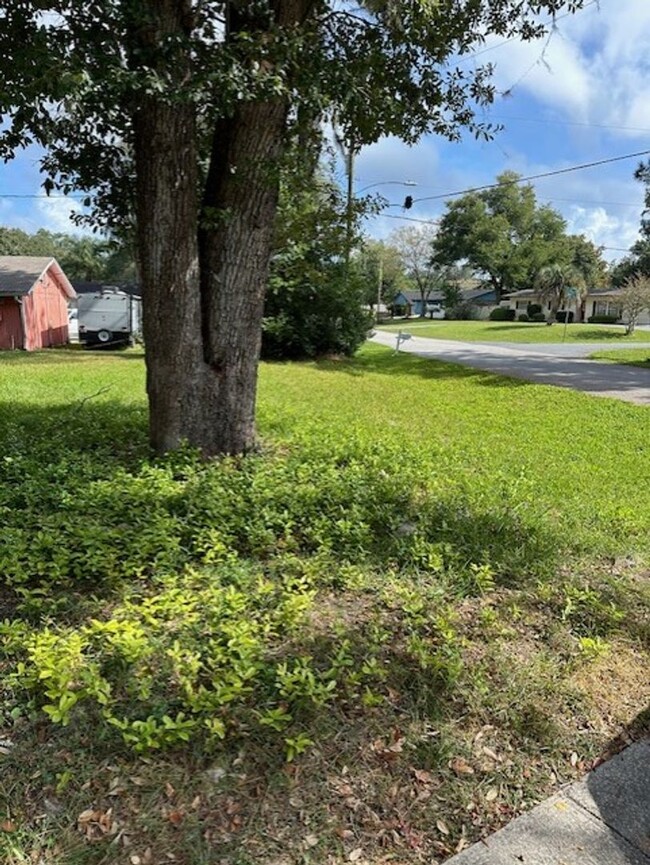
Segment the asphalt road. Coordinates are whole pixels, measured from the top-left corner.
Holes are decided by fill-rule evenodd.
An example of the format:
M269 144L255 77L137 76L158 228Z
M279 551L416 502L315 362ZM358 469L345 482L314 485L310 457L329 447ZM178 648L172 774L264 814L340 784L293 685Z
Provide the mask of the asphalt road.
M427 358L445 361L538 383L569 388L598 396L614 398L642 405L650 405L650 369L586 360L585 356L593 352L612 348L611 344L513 344L474 343L433 339L414 336L400 346L400 351L411 353ZM378 329L371 339L375 342L395 349L396 334ZM635 348L647 348L650 357L650 342L630 345Z

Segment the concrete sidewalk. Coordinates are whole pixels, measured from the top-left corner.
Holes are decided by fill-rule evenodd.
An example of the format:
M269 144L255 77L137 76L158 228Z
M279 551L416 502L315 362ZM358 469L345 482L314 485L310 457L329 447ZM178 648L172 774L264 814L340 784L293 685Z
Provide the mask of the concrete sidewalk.
M433 339L414 336L401 345L400 351L424 357L467 366L494 373L544 384L569 388L594 395L619 399L641 405L650 405L650 370L637 367L605 363L552 353L549 346L533 344L509 345L464 342ZM371 341L395 349L397 334L377 329Z
M634 744L590 773L584 780L568 787L482 842L447 860L446 865L650 865L650 739Z

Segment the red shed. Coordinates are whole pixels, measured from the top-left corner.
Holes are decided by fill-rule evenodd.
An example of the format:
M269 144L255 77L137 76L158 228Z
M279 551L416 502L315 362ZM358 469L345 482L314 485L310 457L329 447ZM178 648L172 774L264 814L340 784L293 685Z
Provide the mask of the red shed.
M76 293L56 260L48 257L14 256L0 256L0 349L24 349L28 351L67 343L69 338L68 327L68 300L76 298Z

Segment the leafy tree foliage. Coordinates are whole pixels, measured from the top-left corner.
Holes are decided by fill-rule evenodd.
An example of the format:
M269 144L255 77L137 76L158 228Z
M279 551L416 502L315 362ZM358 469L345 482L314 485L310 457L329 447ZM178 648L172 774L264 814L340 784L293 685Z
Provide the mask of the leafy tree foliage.
M650 278L642 273L638 273L628 279L619 291L617 299L627 320L626 333L631 335L636 327L640 314L646 310L650 310Z
M265 301L262 342L262 355L269 358L292 358L315 357L326 354L352 355L366 338L370 325L370 316L362 307L365 301L365 286L357 267L349 267L344 254L348 237L348 208L337 185L332 180L317 176L300 179L287 174L281 191L269 284Z
M375 306L379 295L382 303L388 306L398 292L410 289L412 285L407 274L400 251L390 240L375 240L366 238L354 259L354 265L364 286L364 302L370 306Z
M136 222L139 269L143 290L151 444L162 452L188 441L208 454L245 451L255 444L254 410L261 328L278 193L278 167L286 153L291 127L300 135L324 114L335 115L345 140L356 148L392 133L411 143L427 131L458 138L463 128L483 136L491 131L474 119L474 107L491 101L490 67L457 69L453 60L483 43L487 34L532 39L544 33L539 14L578 9L585 0L476 0L466 3L372 0L362 11L349 3L307 0L77 0L10 0L2 6L0 111L12 119L0 136L0 156L10 157L17 148L35 142L47 147L45 188L89 191L90 218L100 225L130 231Z
M69 278L73 280L98 281L107 283L116 282L128 282L135 280L135 266L132 255L127 247L117 242L50 232L42 229L31 235L17 228L0 227L0 255L51 256L56 258Z
M612 269L611 280L616 287L621 287L638 274L650 277L650 162L641 162L635 172L635 178L645 185L644 206L640 222L639 237L630 249L630 253L626 256Z
M441 264L466 262L479 274L484 274L494 288L498 300L509 292L530 287L538 274L548 268L573 269L579 284L586 287L600 286L605 279L606 267L601 250L582 235L567 235L565 220L551 206L538 205L532 185L520 185L518 173L508 171L498 176L498 186L478 193L469 193L449 203L433 246L433 260Z
M420 317L424 317L426 313L426 303L433 291L442 287L444 277L443 270L431 259L431 249L435 234L435 228L424 226L420 228L406 227L398 229L390 235L390 242L398 251L406 271L407 276L414 287L421 295Z
M556 320L557 313L561 308L566 307L573 293L577 291L576 286L580 283L581 277L573 266L561 263L555 263L541 268L537 275L535 284L540 297L543 301L550 303L550 309L547 319L547 324L552 325Z
M433 246L433 260L442 266L466 262L478 273L486 276L495 291L498 303L503 294L529 286L537 272L556 258L559 244L565 236L566 224L562 217L549 206L538 206L532 185L519 185L519 175L509 171L498 176L498 186L492 189L468 194L449 202Z

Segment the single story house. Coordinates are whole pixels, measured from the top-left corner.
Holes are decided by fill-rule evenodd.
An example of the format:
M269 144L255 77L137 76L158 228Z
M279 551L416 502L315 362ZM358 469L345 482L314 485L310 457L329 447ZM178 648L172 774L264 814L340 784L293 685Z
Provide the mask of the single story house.
M626 323L626 318L622 311L618 297L619 290L614 288L589 290L586 295L581 299L569 302L566 307L569 311L574 313L574 321L579 322L587 321L591 316L616 316L622 323ZM544 314L551 310L551 303L543 300L535 289L526 289L511 293L502 300L501 306L515 309L517 314L526 313L529 303L541 305ZM650 310L645 310L638 319L638 324L650 324Z
M494 289L480 283L468 280L467 283L474 282L471 287L465 287L460 289L463 302L469 304L475 319L488 318L490 311L497 305ZM420 291L401 291L394 297L391 306L395 308L404 308L407 315L418 316L422 315L422 300ZM439 289L430 293L426 303L425 315L433 310L444 309L445 303L445 296Z
M41 348L65 344L69 341L68 318L68 301L76 299L76 293L55 258L26 256L0 256L0 349L23 349L29 351Z
M515 310L517 315L526 313L529 305L534 304L539 305L542 309L542 313L547 314L551 309L551 302L543 300L535 289L525 289L510 293L502 299L501 306ZM574 312L574 321L581 321L580 312L574 300L568 304L568 310Z
M623 323L627 323L627 317L621 308L619 295L619 289L611 288L609 289L599 289L588 293L586 301L586 314L587 318L593 316L601 316L605 315L610 316L616 315ZM641 325L650 325L650 309L646 309L641 312L636 322Z

